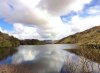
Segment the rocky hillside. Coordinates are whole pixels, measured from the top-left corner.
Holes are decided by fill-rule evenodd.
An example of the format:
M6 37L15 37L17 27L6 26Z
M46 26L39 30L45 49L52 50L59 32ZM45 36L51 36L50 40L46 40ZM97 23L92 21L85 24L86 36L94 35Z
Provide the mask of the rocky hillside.
M68 43L72 44L85 45L100 45L100 26L97 26L92 28L79 33L77 33L73 35L66 37L57 42L57 43L64 44Z

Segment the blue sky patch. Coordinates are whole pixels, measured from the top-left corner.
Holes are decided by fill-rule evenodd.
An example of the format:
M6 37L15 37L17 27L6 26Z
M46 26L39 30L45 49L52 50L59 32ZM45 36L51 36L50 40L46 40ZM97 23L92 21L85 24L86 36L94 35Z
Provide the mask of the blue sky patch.
M73 11L72 10L69 14L62 16L61 17L62 21L66 23L67 21L67 23L71 20L73 16L77 15L82 18L84 18L90 16L100 15L100 11L99 13L100 9L100 0L92 0L90 3L85 5L82 11L77 13ZM94 8L96 10L97 10L99 11L93 14L90 14L89 11L91 9ZM97 7L98 7L98 8L97 9Z
M8 23L3 20L5 19L0 19L0 27L5 30L9 31L13 31L14 29L13 30L13 25Z

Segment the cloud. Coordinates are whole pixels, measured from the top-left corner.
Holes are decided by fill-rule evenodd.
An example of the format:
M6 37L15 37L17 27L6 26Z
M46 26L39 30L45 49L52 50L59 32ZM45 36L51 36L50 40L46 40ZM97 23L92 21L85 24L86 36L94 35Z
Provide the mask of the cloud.
M65 26L67 25L63 24L60 24L63 22L53 22L55 23L51 25L53 26L49 26L49 28L45 27L43 28L41 28L42 26L39 28L40 27L35 27L24 25L19 23L15 23L14 26L14 33L13 31L12 35L20 39L33 39L46 40L51 40L49 39L55 40L63 38L63 37L66 33L67 31L68 33L68 28L67 30ZM63 36L61 35L63 32ZM59 17L58 19L60 19ZM51 30L50 28L51 27Z
M0 3L0 12L1 10L0 15L1 17L6 18L4 19L8 22L17 23L32 24L38 24L36 25L42 24L40 25L48 23L47 22L46 16L47 17L44 12L36 8L32 7L32 8L29 6L28 5L25 1L21 0L16 1L18 0L9 0L11 1L7 0L3 1L1 0ZM30 0L29 1L30 4L30 1L33 1L31 0ZM13 9L11 7L12 5ZM27 2L28 0L26 0Z
M24 26L24 25L19 23L15 23L14 26L14 32L10 34L12 35L16 37L16 38L23 39L36 39L43 40L43 38L38 34L37 30L38 29L34 27Z
M84 7L84 5L88 4L93 0L75 0L75 3L74 1L70 8L72 10L76 12L80 12Z
M90 7L87 11L88 14L92 15L93 14L97 15L98 13L100 16L100 6L99 5L95 5L97 6Z
M56 14L61 14L69 10L68 8L71 3L75 1L76 0L41 0L41 2L39 4L40 8L41 8L47 11L51 14L58 15Z
M68 13L73 10L74 11L79 11L83 9L84 5L91 2L91 0L4 0L0 0L0 18L4 18L6 22L13 23L14 25L14 29L15 27L16 34L12 34L15 36L21 39L26 38L34 37L34 38L37 36L33 36L34 33L39 35L39 37L37 38L43 37L41 38L48 39L59 39L63 37L67 34L67 31L69 34L69 27L67 30L64 23L63 25L62 19L61 21L60 16L66 13ZM37 30L34 32L33 33L35 27ZM30 25L33 27L27 27L25 26L29 26ZM27 32L29 32L27 37L26 31ZM22 30L23 32L23 33L21 32ZM16 24L17 23L19 24ZM20 24L22 25L19 25Z
M100 15L90 16L88 16L84 18L85 17L81 17L77 15L75 16L73 16L71 20L66 26L67 28L69 26L70 30L70 33L68 34L73 34L77 32L81 32L90 28L94 27L95 26L99 26L100 24ZM68 24L69 24L69 25L68 25Z
M59 73L59 72L61 69L63 65L66 60L66 52L60 49L56 49L50 46L48 48L46 45L46 48L42 48L42 49L40 48L44 46L37 47L39 48L30 46L27 47L25 46L21 46L17 48L18 50L19 51L15 54L14 55L12 60L12 64L14 64L27 63L27 61L30 63L32 63L32 67L34 71L34 73ZM69 53L67 53L67 57L69 58L73 58L73 55L69 55ZM20 49L21 48L23 49ZM54 49L51 49L52 48Z
M55 15L59 14L58 15L69 13L71 11L75 11L76 12L81 11L84 7L84 5L89 3L93 0L41 0L40 5L39 3L40 8L44 9L45 10L51 14Z

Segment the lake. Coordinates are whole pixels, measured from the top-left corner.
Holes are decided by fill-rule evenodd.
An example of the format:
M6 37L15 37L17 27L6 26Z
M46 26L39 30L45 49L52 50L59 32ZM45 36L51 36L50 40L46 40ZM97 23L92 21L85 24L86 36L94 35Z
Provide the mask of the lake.
M22 67L25 67L26 64L27 68L26 66L27 70L28 68L31 70L28 70L33 72L31 73L37 73L35 72L40 73L65 73L64 71L67 71L65 72L68 73L74 73L69 70L75 71L73 72L76 73L82 73L83 69L82 71L83 67L86 67L84 68L86 71L86 72L90 71L92 73L100 73L100 68L98 63L92 61L81 56L76 55L73 53L67 51L64 49L72 49L77 46L73 45L74 44L47 44L45 45L21 45L18 47L15 48L19 51L15 53L11 56L9 56L5 59L1 61L0 62L0 66L5 65L5 64L8 65L9 68L9 65L18 65L19 69L22 65ZM76 67L77 65L77 69L76 71ZM84 62L84 66L83 65ZM7 73L9 73L8 71ZM66 67L66 70L65 69Z

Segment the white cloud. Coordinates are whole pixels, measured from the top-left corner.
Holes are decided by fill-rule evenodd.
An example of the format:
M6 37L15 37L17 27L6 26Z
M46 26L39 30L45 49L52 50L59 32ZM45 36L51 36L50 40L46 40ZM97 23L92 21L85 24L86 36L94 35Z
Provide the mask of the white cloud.
M68 34L73 34L77 32L81 32L90 28L94 27L95 26L99 26L100 24L100 15L92 16L88 16L84 18L81 17L77 15L75 16L73 16L71 22L70 20L70 24L65 26L67 27L65 28L69 27L70 29L70 33Z
M81 32L88 29L96 26L100 26L100 6L96 6L98 5L94 6L93 6L87 9L86 8L86 12L82 12L81 10L81 12L85 14L85 13L88 14L90 14L84 17L85 16L81 17L83 16L80 16L80 14L78 14L72 17L70 21L65 23L66 25L66 29L69 28L70 30L70 31L67 35L67 36L78 32ZM80 13L80 12L79 11L79 13ZM65 20L66 22L66 19Z
M100 15L99 16L98 15L97 16L88 16L89 17L82 18L78 16L73 17L73 19L72 19L72 24L74 24L74 26L76 26L77 28L80 29L80 31L82 31L92 27L97 26L97 25L100 25ZM76 19L76 18L78 18ZM76 21L75 21L76 20Z
M74 2L73 3L70 8L72 10L76 11L77 12L81 11L84 7L84 5L89 3L93 0L77 0Z
M20 39L34 39L45 40L43 39L47 40L51 40L49 39L56 40L62 38L64 38L62 37L66 35L66 32L68 32L68 28L67 30L65 26L67 25L63 24L60 24L63 22L54 22L54 24L51 24L51 26L50 25L48 29L48 27L44 26L46 27L42 28L41 29L42 25L39 29L39 27L32 27L31 25L31 27L23 25L24 24L16 23L14 25L14 32L11 34ZM58 19L60 19L59 17ZM49 28L52 27L51 28L51 29Z
M38 39L42 40L43 39L38 33L36 28L34 27L24 26L24 25L19 23L15 23L14 26L14 32L10 34L12 35L16 37L16 38L23 39Z
M15 30L16 34L12 34L15 36L21 39L28 38L41 38L41 37L45 39L58 39L63 37L70 32L69 28L64 27L67 25L63 24L63 23L61 19L60 18L61 15L65 13L67 13L73 10L77 12L78 11L83 9L84 5L91 2L91 0L4 0L0 0L0 18L5 18L5 22L6 21L10 23L13 23L14 25ZM34 27L26 27L26 25L30 25L30 24L36 28L38 30L34 31ZM24 24L22 25L18 25L20 24ZM15 24L18 23L19 23L19 24Z

